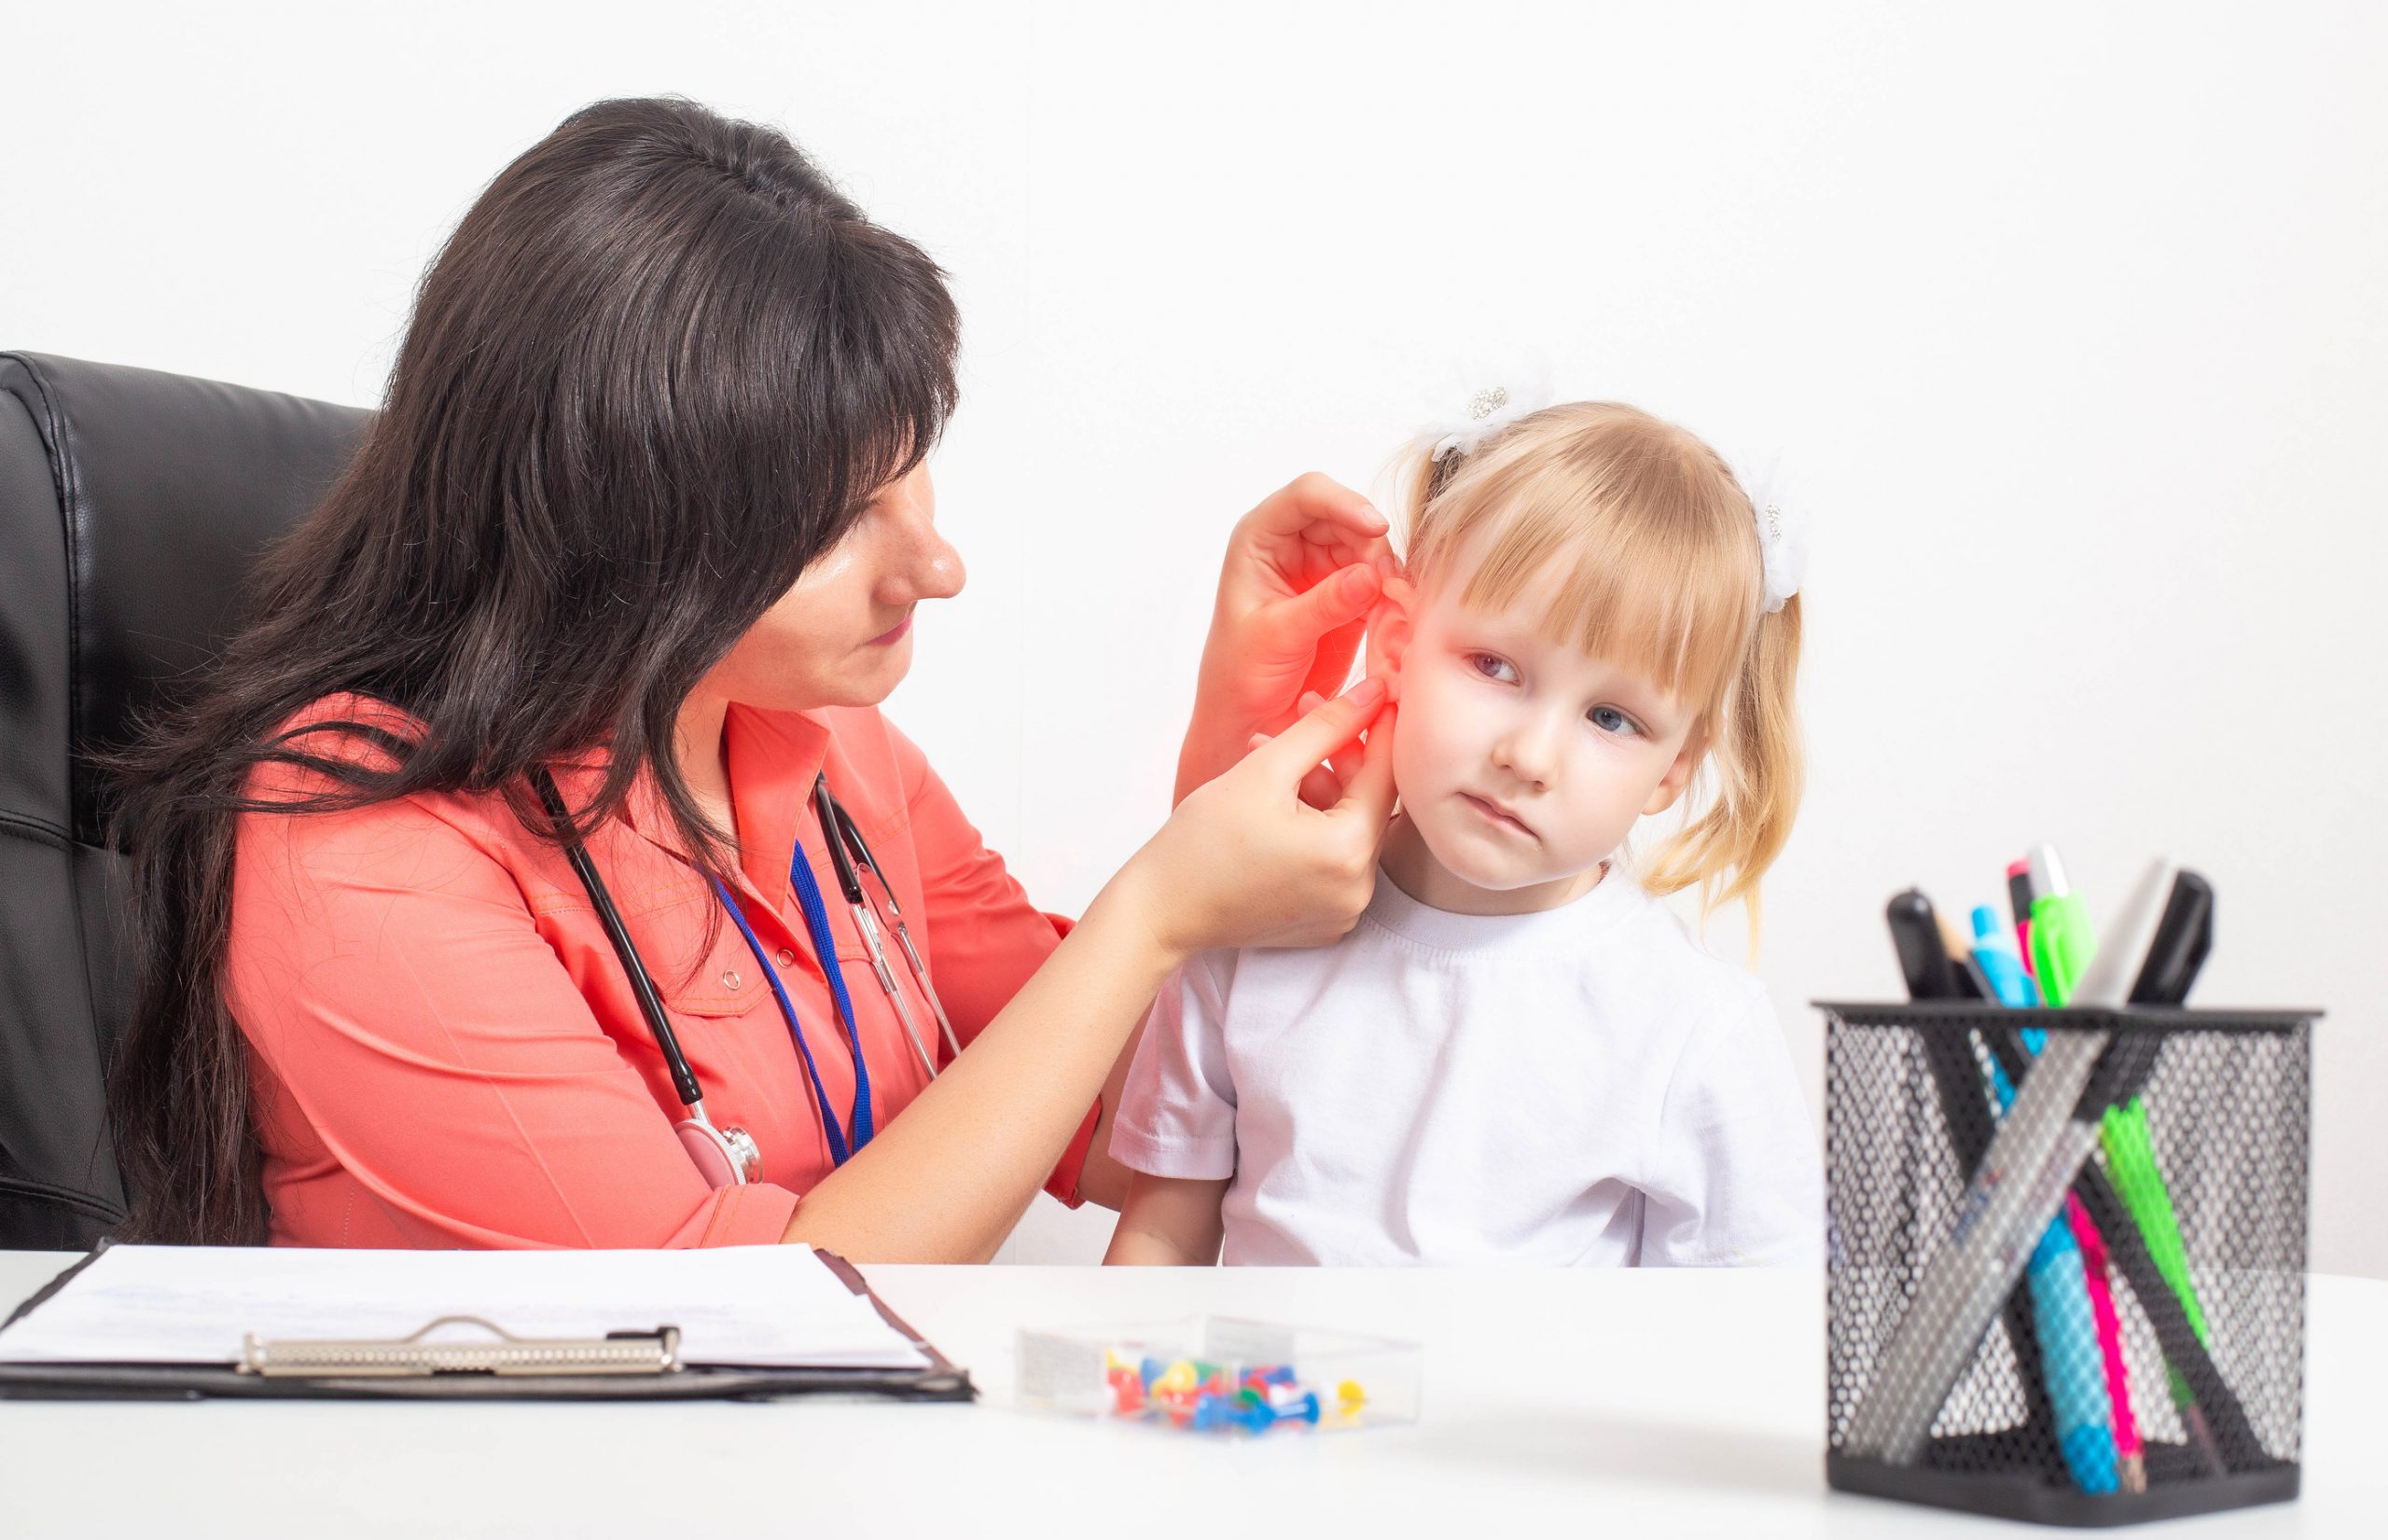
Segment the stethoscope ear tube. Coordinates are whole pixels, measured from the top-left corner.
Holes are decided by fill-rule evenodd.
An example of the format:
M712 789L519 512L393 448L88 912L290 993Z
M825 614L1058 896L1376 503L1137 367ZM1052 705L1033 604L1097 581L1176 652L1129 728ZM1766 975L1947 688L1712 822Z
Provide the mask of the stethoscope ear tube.
M532 770L532 781L551 819L571 865L588 893L646 1020L664 1057L678 1097L688 1107L701 1108L703 1091L679 1046L652 979L633 946L616 906L580 840L572 832L571 819L549 772L542 766Z

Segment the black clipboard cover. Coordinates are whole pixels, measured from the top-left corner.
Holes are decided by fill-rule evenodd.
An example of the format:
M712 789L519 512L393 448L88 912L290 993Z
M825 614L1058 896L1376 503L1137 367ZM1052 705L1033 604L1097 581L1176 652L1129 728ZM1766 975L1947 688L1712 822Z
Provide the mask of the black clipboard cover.
M243 1373L231 1366L132 1364L0 1364L0 1400L195 1400L215 1398L426 1401L487 1400L591 1401L762 1400L802 1395L842 1395L915 1401L968 1402L978 1395L967 1371L955 1366L872 1292L851 1262L817 1248L814 1255L854 1293L867 1297L886 1322L922 1351L929 1364L916 1369L687 1367L654 1374L576 1376L447 1374L397 1378L287 1378ZM38 1309L108 1248L105 1239L18 1307L0 1325L8 1325Z

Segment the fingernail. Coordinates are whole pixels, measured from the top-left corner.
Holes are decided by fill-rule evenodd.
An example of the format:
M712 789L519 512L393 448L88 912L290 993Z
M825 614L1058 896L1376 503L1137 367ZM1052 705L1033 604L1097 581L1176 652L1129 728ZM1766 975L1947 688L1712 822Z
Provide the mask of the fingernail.
M1305 691L1298 701L1298 710L1304 714L1315 709L1324 703L1324 697L1314 691Z
M1384 683L1379 676L1368 675L1346 690L1341 698L1364 709L1374 706L1382 699L1385 689Z
M1347 569L1340 579L1347 598L1357 599L1375 590L1379 584L1379 575L1368 565L1355 565Z

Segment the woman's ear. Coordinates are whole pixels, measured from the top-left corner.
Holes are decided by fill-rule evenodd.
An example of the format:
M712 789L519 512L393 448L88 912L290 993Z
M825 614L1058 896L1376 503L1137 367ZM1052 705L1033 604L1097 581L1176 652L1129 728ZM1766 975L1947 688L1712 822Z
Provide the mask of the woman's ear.
M1410 606L1415 601L1415 591L1405 579L1388 579L1368 619L1366 671L1368 677L1382 677L1388 687L1388 699L1398 701L1401 667L1411 634Z

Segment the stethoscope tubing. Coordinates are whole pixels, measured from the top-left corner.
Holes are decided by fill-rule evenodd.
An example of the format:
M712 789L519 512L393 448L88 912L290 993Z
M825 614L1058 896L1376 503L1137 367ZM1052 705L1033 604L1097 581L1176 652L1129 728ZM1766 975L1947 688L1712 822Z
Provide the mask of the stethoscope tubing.
M702 1087L680 1046L658 991L598 870L576 835L550 772L539 766L531 778L575 872L589 895L689 1117L680 1127L699 1130L748 1181L759 1176L760 1152L743 1128L717 1129L704 1111ZM812 798L842 893L870 956L873 971L932 1080L939 1068L922 1039L887 959L876 907L883 913L951 1052L958 1055L961 1045L906 926L892 887L850 814L829 791L825 773L817 775ZM711 885L762 970L807 1071L835 1166L868 1143L873 1128L868 1065L819 890L799 847L791 862L791 879L854 1056L855 1079L852 1145L830 1101L784 981L734 897L716 877ZM856 858L882 890L870 895L859 879Z

